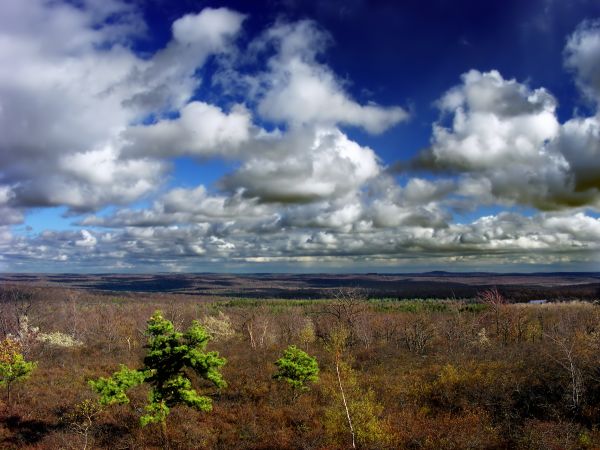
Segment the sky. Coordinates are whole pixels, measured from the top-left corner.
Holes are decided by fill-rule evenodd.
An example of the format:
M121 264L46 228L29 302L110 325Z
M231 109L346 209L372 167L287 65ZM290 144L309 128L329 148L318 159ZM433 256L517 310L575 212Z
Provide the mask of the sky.
M428 0L424 1L306 0L222 1L179 0L0 0L0 271L76 273L155 272L417 272L433 270L519 272L600 270L600 3L595 0Z

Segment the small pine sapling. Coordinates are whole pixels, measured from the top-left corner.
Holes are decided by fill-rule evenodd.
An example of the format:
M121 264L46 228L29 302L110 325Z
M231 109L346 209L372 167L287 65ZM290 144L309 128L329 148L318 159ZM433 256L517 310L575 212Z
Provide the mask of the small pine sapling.
M37 366L37 362L27 362L21 352L21 346L18 342L10 338L6 338L0 342L0 386L6 387L6 399L7 405L11 406L11 389L14 383L27 379L31 373Z
M282 357L275 362L278 369L273 378L285 381L291 385L297 395L302 392L308 390L307 382L316 382L318 379L319 369L317 360L300 349L293 345L287 348L283 353Z
M131 388L145 383L150 386L145 414L140 418L141 425L145 426L151 423L160 423L164 438L166 441L166 419L172 406L185 405L200 411L210 411L212 407L212 399L199 393L194 389L188 372L192 372L220 388L227 386L219 370L227 362L215 352L204 352L209 339L208 333L195 320L185 333L178 332L171 321L164 319L159 310L149 319L146 333L148 340L146 347L147 352L141 369L133 370L123 366L110 377L90 381L90 386L100 396L99 401L102 405L130 403L126 392Z

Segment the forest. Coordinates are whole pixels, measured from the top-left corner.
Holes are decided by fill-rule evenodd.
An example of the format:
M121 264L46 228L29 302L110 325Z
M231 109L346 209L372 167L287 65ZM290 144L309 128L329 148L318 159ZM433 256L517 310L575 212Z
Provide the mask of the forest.
M467 299L401 299L370 296L368 291L349 287L331 290L326 299L231 298L153 293L110 292L4 284L0 289L0 447L10 449L194 449L587 449L600 448L600 307L593 301L516 302L502 291L491 287Z

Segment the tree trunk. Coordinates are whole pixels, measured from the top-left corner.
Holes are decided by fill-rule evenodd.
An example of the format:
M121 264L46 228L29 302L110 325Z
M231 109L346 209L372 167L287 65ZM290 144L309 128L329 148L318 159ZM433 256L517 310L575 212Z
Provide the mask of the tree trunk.
M352 440L352 444L351 448L356 448L355 441L355 435L354 430L351 419L344 391L342 385L340 373L339 368L339 355L336 355L336 371L340 390L348 422L351 433Z
M10 409L11 403L11 383L9 380L6 385L7 395L7 405Z
M161 422L161 431L163 447L164 450L169 450L170 448L168 434L167 423L165 418Z

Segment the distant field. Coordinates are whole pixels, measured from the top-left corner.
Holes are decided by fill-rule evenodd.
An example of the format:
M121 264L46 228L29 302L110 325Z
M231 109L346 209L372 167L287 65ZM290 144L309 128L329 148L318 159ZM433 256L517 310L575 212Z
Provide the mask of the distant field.
M309 299L330 297L331 291L342 287L358 287L365 290L370 297L381 298L474 298L480 291L496 286L512 301L526 301L536 299L574 299L593 300L600 297L600 272L577 273L500 274L488 273L461 273L431 272L419 274L253 274L246 275L224 274L158 274L136 275L100 274L89 275L67 274L0 274L0 283L69 288L102 291L153 293L171 293L191 295L227 297Z

